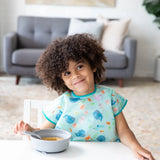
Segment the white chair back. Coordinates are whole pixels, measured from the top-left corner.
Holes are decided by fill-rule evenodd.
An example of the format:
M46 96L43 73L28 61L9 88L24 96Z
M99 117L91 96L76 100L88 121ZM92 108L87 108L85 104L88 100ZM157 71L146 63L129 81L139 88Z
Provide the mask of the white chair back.
M45 100L35 100L25 99L24 102L24 116L23 118L24 122L28 123L29 125L31 122L31 113L32 109L37 109L37 127L40 127L42 123L43 117L42 119L43 115L42 117L42 111L43 107L45 107L49 105L51 101Z

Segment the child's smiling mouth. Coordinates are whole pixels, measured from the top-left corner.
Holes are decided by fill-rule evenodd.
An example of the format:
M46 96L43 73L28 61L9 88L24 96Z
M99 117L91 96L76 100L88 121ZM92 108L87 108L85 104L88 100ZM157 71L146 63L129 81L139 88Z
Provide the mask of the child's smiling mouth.
M78 85L84 82L86 80L84 79L77 81L72 84L74 85Z

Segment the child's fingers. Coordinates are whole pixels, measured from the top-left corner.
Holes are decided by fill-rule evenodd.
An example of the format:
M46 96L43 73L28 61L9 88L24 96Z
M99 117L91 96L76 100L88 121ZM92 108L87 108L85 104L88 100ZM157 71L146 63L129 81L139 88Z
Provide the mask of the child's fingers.
M20 122L17 122L19 123L15 123L17 124L15 125L13 130L15 134L17 134L19 130L19 128Z
M21 133L23 130L24 122L21 120L18 124L18 131Z
M16 135L18 133L22 134L22 131L31 131L31 129L30 125L21 120L22 121L20 121L14 126L13 131Z
M13 131L16 135L18 133L22 134L22 131L33 131L33 129L29 124L24 122L25 121L20 120L22 121L20 121L14 126Z
M13 129L13 131L16 135L17 133L17 129L18 125L16 124Z
M28 131L30 131L30 127L26 122L23 127L23 130Z
M23 131L23 127L24 123L23 121L19 121L15 126L13 130L15 134L20 133Z
M139 150L139 154L143 156L145 160L146 159L151 160L155 160L152 155L151 152L150 152L146 150L142 151L144 152L140 151ZM143 160L143 159L142 158L142 160Z
M143 156L142 156L136 152L135 155L135 157L139 160L144 160Z
M33 130L33 129L28 123L24 123L23 128L23 130L32 132Z

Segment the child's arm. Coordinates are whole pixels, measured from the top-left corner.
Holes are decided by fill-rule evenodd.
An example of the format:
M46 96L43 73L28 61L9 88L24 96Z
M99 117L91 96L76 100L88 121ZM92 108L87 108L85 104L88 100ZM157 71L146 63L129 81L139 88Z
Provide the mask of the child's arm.
M142 147L137 140L134 134L130 129L125 119L125 116L124 118L122 111L120 114L115 117L116 121L116 125L118 134L121 141L121 142L131 148L135 155L139 160L144 160L146 158L150 160L154 160L154 159L151 153Z
M13 130L15 134L20 133L20 135L22 131L29 131L33 132L33 131L41 129L53 128L56 126L47 120L45 120L43 124L42 124L40 128L35 128L31 127L28 123L25 123L25 122L21 120L21 121L18 122L15 126Z
M55 125L47 120L46 119L42 125L41 125L40 129L46 129L51 128L55 128Z

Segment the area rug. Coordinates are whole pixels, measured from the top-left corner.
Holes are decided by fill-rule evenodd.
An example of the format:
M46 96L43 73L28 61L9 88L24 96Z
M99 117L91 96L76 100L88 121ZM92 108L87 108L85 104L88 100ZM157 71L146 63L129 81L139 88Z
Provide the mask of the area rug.
M143 146L152 152L156 160L158 160L160 156L160 96L160 83L155 82L151 79L138 78L134 78L129 80L124 80L124 87L122 88L118 87L117 81L113 80L103 82L102 84L113 88L119 93L129 100L128 101L127 105L123 111L129 126L136 136L138 140L141 144ZM23 119L23 107L24 99L54 100L58 96L55 91L51 91L41 84L39 80L35 78L25 78L27 77L21 78L20 85L15 85L15 76L0 76L0 139L7 139L11 140L16 139L22 139L22 135L15 135L13 132L13 128L16 122Z

